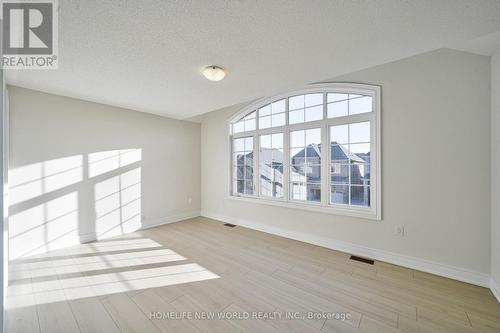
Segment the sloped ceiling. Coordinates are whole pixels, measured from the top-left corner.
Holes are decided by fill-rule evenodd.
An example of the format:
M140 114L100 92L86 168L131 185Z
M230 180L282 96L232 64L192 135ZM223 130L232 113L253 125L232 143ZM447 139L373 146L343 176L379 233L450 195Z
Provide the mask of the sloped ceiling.
M230 105L273 94L346 73L443 47L452 46L500 31L500 1L496 0L343 1L339 0L307 1L201 1L130 0L110 1L82 0L78 1L60 0L59 25L59 68L55 70L41 70L7 71L6 77L9 84L181 119L188 118ZM224 66L228 71L227 79L217 83L207 81L200 73L201 67L212 64Z

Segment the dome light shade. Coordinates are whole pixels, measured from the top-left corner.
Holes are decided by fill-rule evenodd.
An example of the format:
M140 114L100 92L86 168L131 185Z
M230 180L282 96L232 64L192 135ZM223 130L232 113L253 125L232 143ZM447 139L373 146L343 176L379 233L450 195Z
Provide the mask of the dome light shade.
M202 71L202 73L205 77L207 79L211 81L219 81L223 79L226 75L226 73L224 69L220 67L213 65L205 67Z

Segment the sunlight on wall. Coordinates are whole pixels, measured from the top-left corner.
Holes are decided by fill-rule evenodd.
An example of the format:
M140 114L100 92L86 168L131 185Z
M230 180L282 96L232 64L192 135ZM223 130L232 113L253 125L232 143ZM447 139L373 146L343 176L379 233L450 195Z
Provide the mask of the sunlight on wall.
M78 234L78 196L76 191L10 216L9 223L9 255L11 259L18 258L22 256L44 252L73 245L79 241Z
M141 226L141 168L137 168L99 183L95 184L95 203L96 223L95 228L98 239L124 234L138 230Z
M142 160L142 149L126 149L124 150L117 150L100 152L92 153L88 154L89 177L93 177L131 164Z
M9 170L9 181L10 185L9 194L10 205L19 203L67 186L80 182L83 178L83 163L82 154L73 156L37 163Z
M50 160L23 166L9 170L10 183L9 194L9 229L9 260L27 256L33 256L51 250L79 244L81 240L100 239L123 234L138 230L141 226L141 168L134 164L141 161L142 149L125 149L92 153L85 155L77 155Z

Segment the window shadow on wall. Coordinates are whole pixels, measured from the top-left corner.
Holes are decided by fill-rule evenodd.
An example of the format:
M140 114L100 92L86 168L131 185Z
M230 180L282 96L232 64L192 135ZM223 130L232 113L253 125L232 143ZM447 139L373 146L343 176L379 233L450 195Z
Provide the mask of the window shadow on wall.
M120 235L138 230L141 226L141 196L142 148L133 148L99 152L70 156L26 165L9 170L9 259L13 260L94 240Z

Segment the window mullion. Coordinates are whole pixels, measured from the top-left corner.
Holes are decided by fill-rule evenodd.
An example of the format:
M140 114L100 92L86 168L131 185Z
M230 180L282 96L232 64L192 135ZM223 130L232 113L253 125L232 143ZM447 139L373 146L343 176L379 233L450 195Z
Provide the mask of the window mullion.
M289 100L287 97L285 100L285 114L286 112L285 121L285 127L283 131L283 198L286 202L290 200L289 188L290 180L290 140L290 130L288 126L289 124Z
M348 205L351 206L351 189L352 191L351 182L351 161L350 156L347 156L348 168ZM349 153L351 151L350 132L350 125L348 125L348 140L347 138L348 145L348 149Z
M259 108L256 108L255 113L256 119L255 124L255 128L257 132L260 128L260 127Z
M284 131L283 142L283 197L285 201L290 201L290 194L289 192L290 186L290 141L289 143L290 137L288 128Z
M360 122L371 121L374 119L375 115L371 113L367 113L365 114L358 114L350 116L344 116L332 118L329 118L325 120L329 125L333 126L346 124Z
M230 183L229 191L230 195L236 195L236 191L234 190L236 181L235 182L234 165L235 165L234 160L234 139L232 135L230 136L229 151L230 156L229 169L229 185ZM232 126L231 124L231 128L232 130Z
M254 191L253 195L257 197L260 197L260 162L259 164L260 156L260 139L258 133L253 136L254 145L253 143L253 153L254 157L253 170L253 183Z
M321 201L322 205L328 205L329 181L328 183L329 175L329 155L328 131L328 127L324 121L326 118L326 95L324 92L323 97L323 123L321 127L321 169Z
M378 159L380 158L378 149L379 145L377 136L378 132L376 126L377 128L377 119L370 121L370 149L371 153L370 168L369 167L370 173L370 191L369 189L371 206L373 207L377 207L377 200L380 200L379 196L377 196L375 192L380 185L379 178L377 174L378 170Z
M327 93L323 93L323 120L324 122L327 118L328 120L327 107Z

